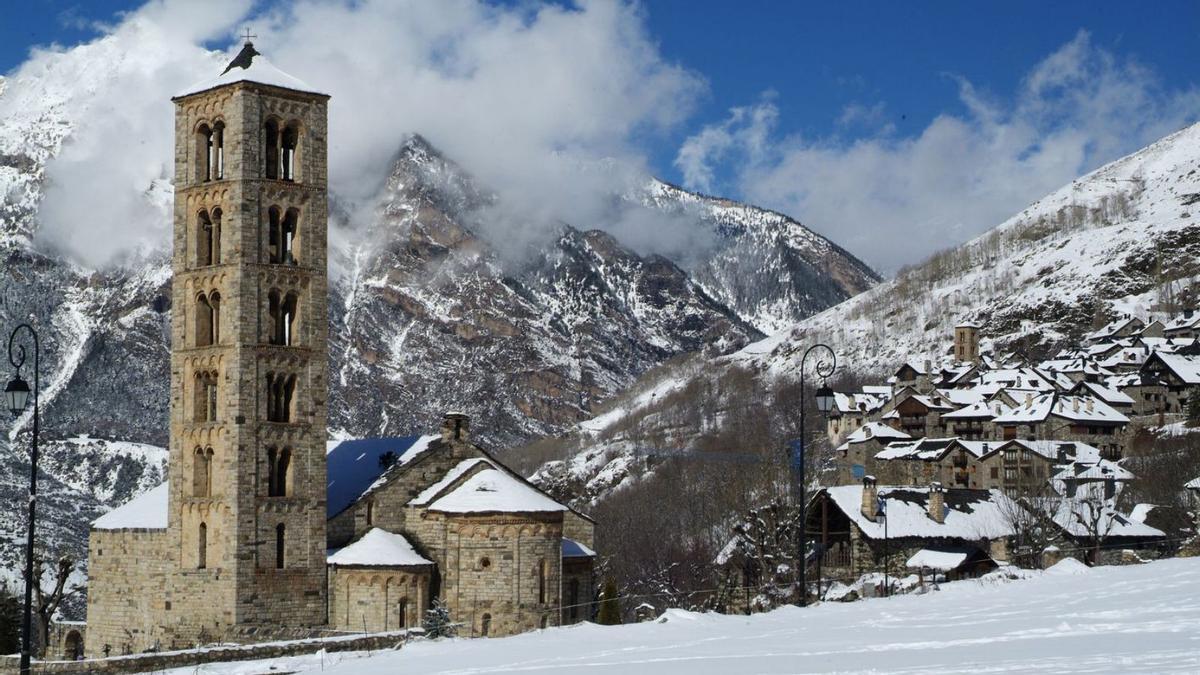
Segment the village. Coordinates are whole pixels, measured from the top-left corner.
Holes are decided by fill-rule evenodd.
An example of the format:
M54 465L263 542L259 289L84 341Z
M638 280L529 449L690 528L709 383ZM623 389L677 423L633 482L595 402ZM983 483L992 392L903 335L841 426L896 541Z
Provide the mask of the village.
M1186 430L1200 415L1200 314L1188 311L1175 317L1146 319L1127 315L1085 335L1082 343L1034 363L1017 354L982 353L986 326L968 321L957 326L945 358L904 362L885 383L835 393L826 428L834 449L834 464L820 478L823 485L807 512L808 530L818 541L815 563L830 577L851 579L870 573L914 574L953 579L976 577L1006 563L1041 569L1069 556L1093 565L1132 562L1178 552L1187 534L1155 527L1165 509L1184 509L1200 495L1200 477L1178 475L1176 504L1130 504L1122 496L1138 476L1127 467L1131 459L1153 453L1154 439Z

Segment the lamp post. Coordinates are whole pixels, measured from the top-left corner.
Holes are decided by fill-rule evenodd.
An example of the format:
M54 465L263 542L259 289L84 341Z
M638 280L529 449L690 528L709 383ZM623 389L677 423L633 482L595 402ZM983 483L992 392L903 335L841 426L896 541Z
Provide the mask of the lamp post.
M30 325L23 323L13 330L8 343L8 357L11 364L16 370L14 377L5 387L5 403L15 417L20 416L25 410L31 391L29 384L21 376L21 369L27 359L25 345L15 344L18 333L24 328L30 335L33 346L33 415L30 484L28 503L28 523L26 549L25 584L20 665L20 675L29 675L31 651L31 619L34 559L34 534L37 487L39 419L39 391L40 347L37 333Z
M883 520L884 530L883 542L885 551L884 572L884 597L890 597L890 588L888 568L890 564L890 557L891 553L888 540L887 501L881 494L877 499L877 512Z
M806 416L805 393L805 365L813 350L822 349L828 352L829 361L818 360L815 366L815 373L822 378L822 383L815 395L817 408L824 416L832 409L834 398L832 390L825 384L825 380L832 375L836 367L836 355L830 346L818 343L809 347L803 354L800 365L800 420L799 439L793 442L791 457L793 471L796 475L795 480L799 490L798 504L800 511L799 536L799 586L800 606L807 606L807 548L806 535L807 517L805 495L805 426Z

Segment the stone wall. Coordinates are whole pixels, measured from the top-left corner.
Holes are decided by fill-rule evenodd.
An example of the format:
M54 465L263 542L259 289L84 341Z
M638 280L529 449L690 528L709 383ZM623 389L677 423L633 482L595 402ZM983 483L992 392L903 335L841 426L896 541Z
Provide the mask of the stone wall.
M332 652L395 649L400 648L408 636L400 631L383 634L350 636L248 645L213 647L202 650L167 652L73 661L46 661L33 663L33 674L90 675L117 675L121 674L155 672L171 668L180 668L205 664L256 660L316 653L321 650ZM17 675L19 660L14 656L2 656L0 660L0 675Z

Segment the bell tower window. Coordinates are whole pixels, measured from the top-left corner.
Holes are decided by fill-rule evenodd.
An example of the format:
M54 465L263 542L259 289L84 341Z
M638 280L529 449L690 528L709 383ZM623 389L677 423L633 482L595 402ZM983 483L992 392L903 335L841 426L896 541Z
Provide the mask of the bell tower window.
M286 423L291 422L292 412L292 405L296 382L296 375L268 373L266 377L267 399L267 415L268 421Z
M280 292L276 290L271 290L268 295L268 312L271 325L270 332L270 344L285 346L290 346L296 344L296 336L298 309L298 295L294 292L289 292L281 297Z
M213 175L214 137L212 128L206 124L201 124L196 130L196 156L197 182L206 182L212 180Z
M279 207L273 206L268 211L268 261L272 264L297 264L296 251L298 228L299 210L295 208L289 208L286 212L282 212Z
M211 178L220 180L224 178L224 156L223 149L224 129L225 127L223 122L218 121L214 123L210 138L210 158L209 163Z
M206 569L207 565L207 525L201 521L198 528L197 547L197 569Z
M276 526L276 539L275 543L276 555L276 569L284 569L285 565L285 542L286 528L285 524L281 523Z
M290 491L290 470L292 450L286 447L280 450L273 448L268 448L268 497L283 497L288 495Z
M280 155L279 149L280 133L278 121L274 119L268 119L264 126L264 167L265 177L269 179L279 178Z
M280 176L283 180L292 181L297 180L297 167L299 136L299 126L297 122L290 122L283 131L281 137L281 151Z
M195 315L195 345L199 347L210 346L214 343L214 327L213 323L214 311L210 298L203 293L199 293L196 298Z
M194 452L193 473L193 496L202 498L211 497L212 491L212 473L213 449L197 447Z

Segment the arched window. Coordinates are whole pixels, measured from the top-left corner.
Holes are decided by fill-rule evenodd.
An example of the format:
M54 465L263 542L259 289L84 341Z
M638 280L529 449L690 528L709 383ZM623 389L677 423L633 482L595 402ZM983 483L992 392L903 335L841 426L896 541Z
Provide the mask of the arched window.
M283 301L280 309L279 330L280 344L289 346L295 344L295 333L297 321L297 315L298 295L294 292L289 292Z
M209 256L210 264L215 265L221 264L221 250L222 212L220 208L214 208L211 215L211 231L210 252Z
M268 496L277 496L278 492L278 488L276 482L277 474L278 450L272 446L267 449L267 455L268 465L267 469L268 489Z
M207 211L201 210L198 214L196 232L197 236L196 245L196 266L208 266L214 264L212 253L213 249L214 235L213 223Z
M197 347L209 346L213 344L213 309L208 298L204 293L199 293L196 298L195 319L195 343Z
M211 136L210 147L210 159L209 163L211 176L215 179L222 179L224 171L223 139L225 126L223 122L219 121L214 123Z
M197 552L197 569L205 569L207 566L207 527L205 523L201 522L198 529Z
M280 178L289 181L295 181L297 177L297 167L299 136L299 123L292 122L282 131L281 144Z
M538 586L538 602L542 604L546 603L548 574L548 566L545 559L540 559L537 564Z
M206 124L202 124L196 130L196 154L197 182L204 182L212 179L213 133L211 128Z
M282 213L279 207L273 206L268 209L268 227L267 260L269 263L276 264L281 261L281 231Z
M278 121L274 119L268 119L264 126L264 158L265 164L264 169L266 178L271 179L279 178L280 153L279 152L279 136L280 132L279 128Z
M285 565L285 525L281 523L276 526L276 539L275 543L276 557L276 569L284 569Z
M366 518L366 526L372 526L374 521L374 504L373 500L368 500L366 504L366 510L365 514Z
M406 629L408 626L407 618L408 610L408 599L406 597L400 599L397 606L398 624L398 629Z
M287 496L290 491L290 482L289 477L292 449L284 447L279 453L276 464L276 473L275 482L277 493L273 496Z
M299 210L295 208L289 208L284 215L280 228L280 254L277 263L297 265L296 242L298 231Z
M290 422L292 414L292 403L296 382L296 375L269 373L266 378L267 400L267 411L268 421L277 422Z
M192 453L192 497L209 497L209 456L204 453L204 448L197 447L195 452Z
M492 616L488 613L482 614L480 629L480 634L482 637L486 637L490 634L491 622Z
M194 395L193 420L198 423L217 422L217 404L218 400L217 377L216 372L197 372L194 378Z
M211 328L211 335L210 344L220 344L220 305L221 297L218 292L214 291L207 297L211 315L209 321Z

